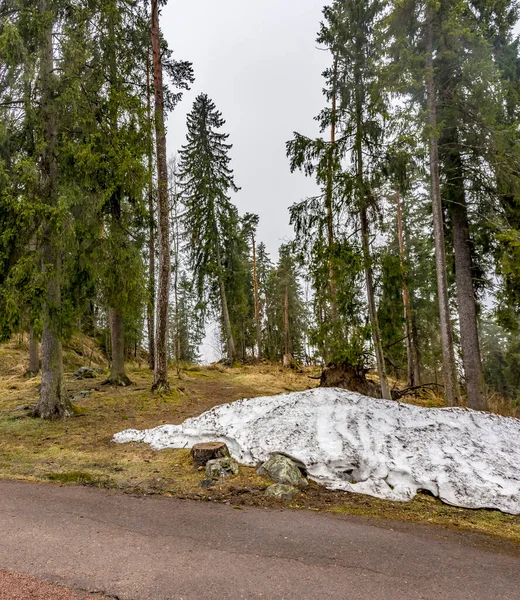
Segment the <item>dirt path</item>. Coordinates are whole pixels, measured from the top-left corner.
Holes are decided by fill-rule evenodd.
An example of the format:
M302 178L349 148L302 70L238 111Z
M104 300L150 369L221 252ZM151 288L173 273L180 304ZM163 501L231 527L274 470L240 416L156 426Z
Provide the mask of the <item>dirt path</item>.
M300 511L277 511L253 508L237 510L227 506L154 497L138 498L96 489L7 482L0 482L0 568L21 572L90 591L100 591L123 600L213 600L264 599L435 600L520 600L519 556L514 546L502 545L503 552L490 551L476 542L477 538L462 536L434 528L408 527L406 531L396 531L356 519L346 519Z

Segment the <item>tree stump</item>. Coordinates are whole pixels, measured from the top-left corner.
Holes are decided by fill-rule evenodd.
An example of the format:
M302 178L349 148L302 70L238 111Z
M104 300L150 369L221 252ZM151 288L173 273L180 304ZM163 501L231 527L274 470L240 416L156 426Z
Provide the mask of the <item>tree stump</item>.
M200 467L205 466L208 461L210 460L227 457L229 456L229 451L225 443L219 442L209 442L207 443L200 443L193 446L191 450L191 454L196 467Z

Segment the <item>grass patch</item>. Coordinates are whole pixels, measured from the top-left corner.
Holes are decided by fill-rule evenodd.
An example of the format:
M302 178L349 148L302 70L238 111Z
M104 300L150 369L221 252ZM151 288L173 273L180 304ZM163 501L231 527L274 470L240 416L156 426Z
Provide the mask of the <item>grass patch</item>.
M46 477L48 480L64 484L71 483L82 485L94 482L94 477L90 473L82 471L69 471L71 472L51 473L47 474Z
M206 474L193 467L188 449L153 451L147 445L131 444L119 445L111 442L113 434L127 428L144 429L168 423L179 423L217 405L247 397L266 396L316 387L317 382L309 377L319 374L315 369L299 371L266 364L230 368L186 367L178 378L171 369L170 391L163 394L151 394L152 374L140 364L131 365L128 375L135 385L125 388L112 388L100 385L100 378L75 382L70 375L81 363L80 351L69 350L64 355L73 357L66 365L66 389L70 395L88 389L92 394L76 401L77 410L74 416L63 421L47 422L30 417L24 408L37 402L39 378L25 379L27 348L15 342L0 348L0 478L52 482L63 485L96 485L133 493L162 495L222 502L235 506L247 505L280 507L280 502L264 499L263 492L271 481L257 475L254 469L242 467L239 475L206 490L199 486ZM410 503L398 503L380 500L366 496L329 491L311 482L308 488L293 501L292 508L399 521L438 525L462 531L483 533L520 543L520 518L488 510L473 511L446 506L431 496L420 494ZM413 403L429 406L439 405L439 398L431 394L408 399ZM84 342L84 356L97 354ZM101 361L95 366L104 366Z

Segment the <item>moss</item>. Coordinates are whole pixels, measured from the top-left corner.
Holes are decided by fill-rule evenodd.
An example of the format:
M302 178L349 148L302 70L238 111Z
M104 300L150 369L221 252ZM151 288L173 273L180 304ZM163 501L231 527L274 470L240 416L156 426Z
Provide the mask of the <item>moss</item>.
M59 482L64 484L69 483L73 483L83 485L94 481L94 477L90 473L82 471L68 471L70 472L52 473L48 473L45 477L51 481Z

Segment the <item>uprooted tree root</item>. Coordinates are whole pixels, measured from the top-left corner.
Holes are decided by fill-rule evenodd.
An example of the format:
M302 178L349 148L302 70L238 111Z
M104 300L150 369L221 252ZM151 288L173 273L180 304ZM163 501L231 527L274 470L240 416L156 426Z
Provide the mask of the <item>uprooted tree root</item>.
M323 371L320 378L320 387L331 387L344 389L362 394L363 395L375 398L381 398L381 391L378 385L366 378L368 370L359 366L354 366L347 362L337 364L329 364Z

